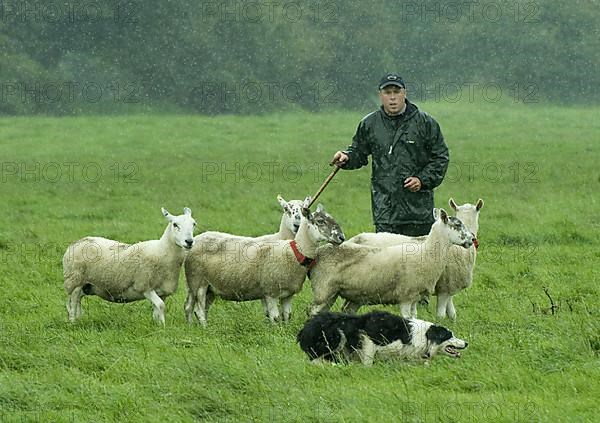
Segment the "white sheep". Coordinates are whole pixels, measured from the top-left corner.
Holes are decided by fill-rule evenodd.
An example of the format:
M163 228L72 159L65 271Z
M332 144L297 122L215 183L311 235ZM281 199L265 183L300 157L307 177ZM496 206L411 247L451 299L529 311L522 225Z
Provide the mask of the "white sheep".
M292 297L301 290L310 264L315 256L318 244L322 241L338 244L344 241L344 236L338 224L324 210L320 204L313 214L306 207L302 208L302 220L294 240L279 240L257 241L251 238L225 236L221 233L205 232L195 238L195 245L185 263L185 272L188 291L185 307L186 318L191 324L194 313L199 321L204 327L207 322L207 312L215 296L232 301L263 300L269 320L273 323L280 319L279 304L281 302L284 322L290 319ZM306 199L305 206L309 204L310 198Z
M281 240L292 240L297 232L301 222L302 216L302 211L303 200L294 200L286 201L281 195L277 195L277 200L283 209L283 213L280 222L280 226L278 232L270 234L254 237L239 236L221 232L214 231L206 232L206 236L226 238L228 243L239 242L247 243L254 242L265 242ZM190 308L194 308L195 303L190 304L186 301L184 308L189 321L194 320L191 318L192 312ZM266 301L262 299L263 308L265 315L268 315L268 307ZM194 301L194 296L188 296L187 301Z
M459 219L449 216L444 209L434 209L436 219L429 234L424 241L404 243L386 247L374 247L347 242L337 247L325 246L319 249L316 264L310 276L313 293L313 303L311 311L313 315L332 306L338 296L343 298L356 309L365 304L399 304L403 317L416 317L416 302L425 294L434 292L435 285L445 267L450 246L454 244L467 248L473 244L473 236Z
M169 223L160 239L128 244L100 237L85 237L69 246L63 257L64 287L68 296L66 307L70 321L74 321L82 316L81 299L84 295L95 295L112 302L130 302L146 298L153 304L153 318L164 325L164 298L174 293L177 289L180 271L185 255L185 251L190 250L194 244L193 231L196 224L190 209L186 207L183 215L174 216L162 207L162 212Z
M437 314L438 318L448 317L454 320L456 316L456 311L453 302L453 296L462 290L471 286L473 278L473 270L475 265L477 241L468 250L455 245L450 248L447 265L436 284L435 293L437 297ZM422 242L426 237L418 237L414 238L396 234L386 233L362 233L346 241L360 244L381 247L395 245L408 242ZM459 206L454 199L450 197L449 202L450 207L455 210L457 219L458 217L477 240L479 212L484 205L484 201L480 198L475 205L467 203ZM352 303L344 304L344 309L351 309L356 308Z
M466 250L455 246L451 247L447 265L436 285L435 294L437 297L437 316L440 318L448 317L453 320L456 318L456 311L453 302L453 296L462 290L471 286L473 279L473 272L476 260L478 243L475 241L474 245ZM451 197L449 203L456 213L456 217L459 218L472 233L477 241L479 211L484 207L484 202L481 198L473 205L468 203L458 206Z

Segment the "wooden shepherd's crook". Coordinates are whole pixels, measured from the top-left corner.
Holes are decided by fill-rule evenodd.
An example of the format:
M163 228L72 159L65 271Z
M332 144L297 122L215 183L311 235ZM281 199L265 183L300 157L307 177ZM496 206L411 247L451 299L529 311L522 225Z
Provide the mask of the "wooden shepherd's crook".
M340 166L334 165L335 167L334 169L311 199L311 201L308 206L308 208L310 208L322 192L333 178L337 172L342 168L338 167ZM332 163L330 163L330 166L334 164Z

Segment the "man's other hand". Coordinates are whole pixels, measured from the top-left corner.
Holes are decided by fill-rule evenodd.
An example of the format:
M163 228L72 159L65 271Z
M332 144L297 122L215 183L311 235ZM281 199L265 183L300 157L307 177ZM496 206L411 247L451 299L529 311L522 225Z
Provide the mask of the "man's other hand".
M420 190L422 186L420 179L417 177L412 176L407 178L404 181L404 188L408 189L412 192L416 192Z

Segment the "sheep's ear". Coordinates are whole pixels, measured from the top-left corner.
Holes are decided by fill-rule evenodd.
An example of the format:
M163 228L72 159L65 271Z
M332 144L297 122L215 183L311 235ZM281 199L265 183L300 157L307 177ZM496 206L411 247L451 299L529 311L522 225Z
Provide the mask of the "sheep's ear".
M277 196L277 200L284 211L289 212L290 212L289 206L287 201L280 195L278 194Z
M479 211L482 207L483 209L484 204L484 201L482 199L478 199L477 203L476 204L476 210Z
M325 212L324 206L323 206L320 202L317 206L316 212L323 213Z
M433 211L433 217L435 221L436 219L436 222L439 218L439 210L438 208L434 208Z
M307 196L304 201L302 207L302 208L306 208L308 209L312 199L311 200L311 196Z
M454 199L452 198L450 198L449 201L449 205L453 210L457 211L458 206L457 205Z
M310 210L306 207L302 207L301 210L302 215L307 219L309 219L310 221L311 215Z
M190 216L191 216L192 212L190 208L186 207L183 210L184 214Z
M168 210L163 207L161 209L163 215L167 220L171 221L173 218L173 217Z
M442 208L440 209L439 210L439 216L443 223L446 224L448 223L448 215L446 211Z

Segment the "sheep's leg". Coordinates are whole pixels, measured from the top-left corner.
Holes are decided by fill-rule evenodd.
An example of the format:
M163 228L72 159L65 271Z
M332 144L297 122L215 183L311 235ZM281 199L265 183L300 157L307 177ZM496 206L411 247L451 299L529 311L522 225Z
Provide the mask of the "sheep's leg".
M412 302L404 302L406 303L401 303L400 306L401 315L405 318L411 318L412 316Z
M207 317L208 311L213 303L215 298L215 296L214 292L209 289L206 291L205 308L205 313Z
M310 315L313 316L324 310L326 311L329 310L330 307L329 302L324 302L326 303L314 304L311 306Z
M76 287L69 295L67 299L66 308L67 308L68 316L69 321L73 322L77 319L81 317L82 313L81 306L81 299L84 295L82 287Z
M203 326L207 326L207 311L209 304L207 307L208 286L204 287L201 287L196 290L195 295L195 304L193 308L193 311L199 323Z
M345 300L341 308L341 311L345 313L352 314L356 314L360 307L362 307L360 303L353 302L349 300Z
M165 305L163 301L157 294L153 289L144 293L144 296L152 303L153 307L153 316L154 320L158 321L163 325L165 325L165 317L164 315Z
M361 348L358 352L360 358L363 365L367 366L371 366L373 363L376 351L376 347L372 340L368 336L362 335L361 340Z
M310 312L310 315L315 315L322 311L327 311L335 302L338 296L338 293L336 281L332 281L327 279L319 282L312 280L313 301Z
M448 294L444 293L438 293L437 298L437 317L441 319L446 317L447 308L449 303L450 296Z
M446 310L447 314L450 319L455 320L456 318L456 311L453 302L453 297L451 296L449 296Z
M184 308L186 319L189 324L193 323L193 314L197 299L192 290L188 290Z
M288 322L290 320L292 312L292 296L288 296L290 297L284 298L281 301L282 305L283 319L284 322Z
M416 318L417 316L417 301L416 301L412 303L411 308L411 317Z
M264 313L264 316L268 318L269 316L268 305L265 299L263 298L262 297L261 301Z
M280 315L278 307L279 302L277 298L269 297L265 297L265 301L267 305L268 312L268 317L271 322L271 323L275 323L279 321L280 319Z
M317 314L322 311L328 311L333 305L337 299L337 294L334 294L327 299L323 301L317 301L316 296L313 300L313 304L311 307L310 315L313 316Z

